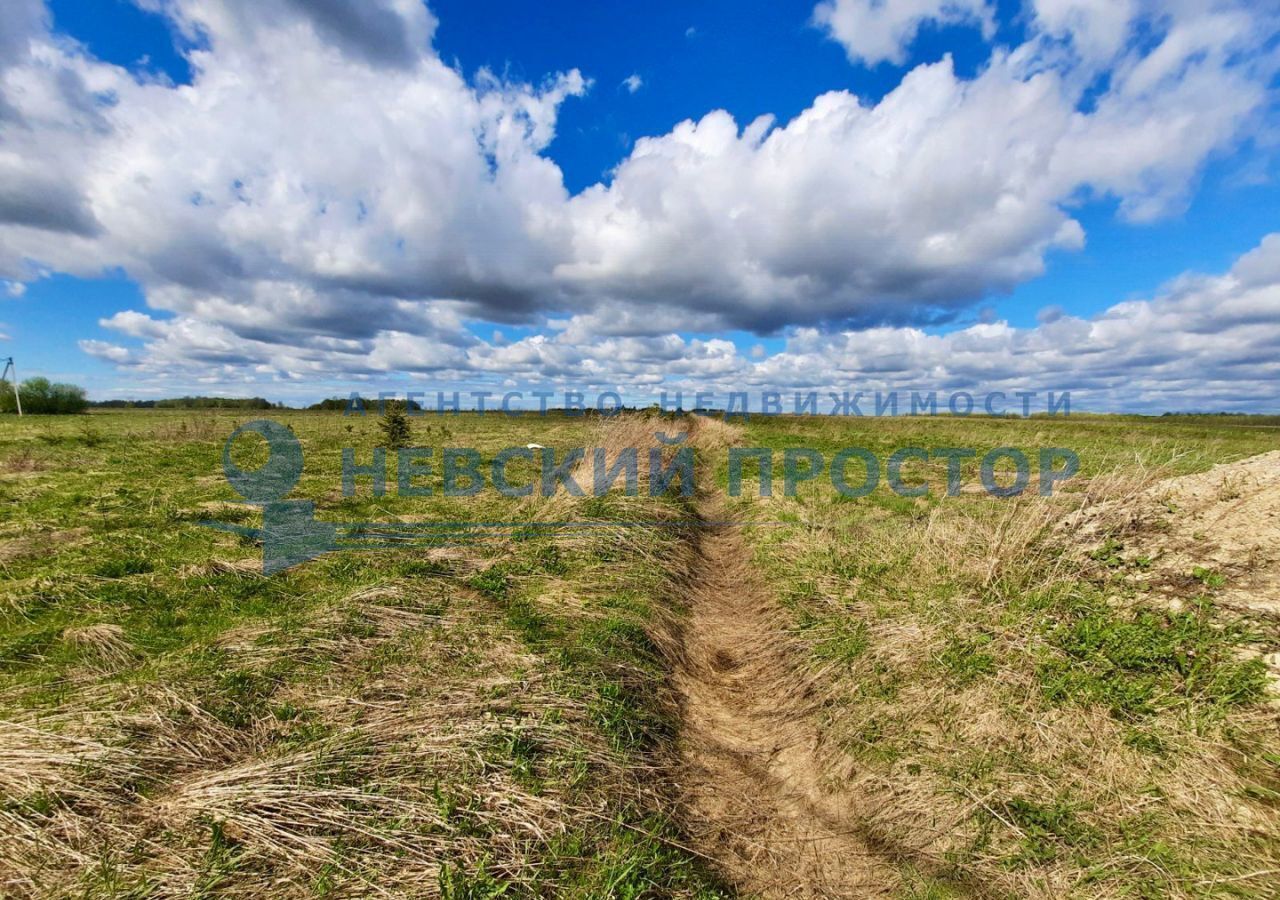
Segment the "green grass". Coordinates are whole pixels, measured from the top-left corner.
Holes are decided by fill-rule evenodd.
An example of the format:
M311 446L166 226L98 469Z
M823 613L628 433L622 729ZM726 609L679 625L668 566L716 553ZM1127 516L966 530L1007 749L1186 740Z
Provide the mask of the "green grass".
M221 475L222 441L253 414L150 412L99 413L74 419L0 419L0 537L12 547L0 560L0 718L81 735L80 725L51 717L72 710L101 723L82 735L106 742L137 765L136 779L121 782L104 764L73 763L81 784L4 799L34 826L55 810L83 822L85 845L68 844L62 862L0 827L0 841L15 863L31 853L32 893L55 895L67 884L85 896L147 895L162 884L187 885L196 896L249 891L283 877L305 894L325 897L366 881L448 896L724 896L699 859L685 851L661 790L638 782L630 773L649 769L674 732L659 653L651 641L657 571L622 563L632 552L616 533L503 539L431 553L420 550L335 553L266 579L252 570L261 550L252 540L199 527L204 518L252 528L261 519L229 489ZM233 773L241 764L282 765L297 757L306 775L291 776L318 816L353 803L363 832L331 833L281 812L268 814L269 825L330 847L318 862L247 828L233 808L189 800L198 815L176 815L172 828L147 844L124 838L91 812L91 801L121 813L172 793L199 773ZM351 444L364 464L380 440L377 419L272 411L303 441L307 468L293 496L316 500L318 518L330 521L458 520L520 521L533 515L528 506L490 491L473 498L440 497L441 474L428 479L438 496L409 498L373 495L366 479L352 498L340 492L340 448ZM531 442L563 447L585 442L591 424L581 419L465 416L411 420L416 437L441 451L444 444L474 446L483 455ZM128 660L107 666L100 647L70 636L103 623L119 627ZM461 704L458 722L445 717L421 738L410 725L441 703ZM370 713L392 702L404 711L408 733L390 732ZM656 553L676 535L630 529L622 536ZM629 505L593 500L586 515L634 516ZM424 757L411 751L423 737L441 741L444 749ZM251 467L262 448L236 447L236 463ZM542 595L553 585L568 607L546 603ZM501 816L489 808L495 793L511 805ZM511 837L524 820L537 828ZM382 814L380 794L397 803ZM399 842L426 849L405 855Z
M255 413L139 411L0 423L0 718L41 732L9 732L7 746L47 748L49 768L1 775L0 868L41 873L26 893L60 896L237 895L284 883L298 896L343 895L371 882L444 897L729 897L679 828L675 788L657 776L680 730L664 651L681 616L663 568L687 539L679 529L611 528L525 533L470 546L334 553L267 579L251 570L262 550L252 538L201 528L202 519L255 528L261 513L240 503L221 475L222 441ZM1122 536L1099 541L1075 558L1061 534L1028 526L1032 505L969 493L945 497L946 464L911 465L933 487L928 497L908 499L881 488L861 500L838 496L824 476L783 497L780 451L805 445L827 455L858 445L885 457L898 447L1072 447L1082 470L1059 499L1070 505L1090 481L1140 466L1184 474L1274 448L1276 428L1226 417L1071 417L1065 420L752 418L739 443L779 451L773 499L753 499L751 478L733 511L772 524L747 530L754 554L820 677L818 714L824 738L848 755L861 803L905 817L868 820L869 836L892 850L904 897L965 897L976 884L998 893L1094 896L1266 896L1250 873L1275 868L1276 836L1212 818L1237 807L1264 823L1280 809L1280 766L1263 725L1264 671L1249 648L1277 638L1212 603L1225 577L1207 562L1187 573L1195 593L1180 610L1153 606L1128 577L1144 566ZM469 498L442 496L438 463L426 497L372 496L367 478L351 498L339 491L342 446L366 464L381 439L377 418L273 411L304 443L307 467L292 497L313 500L322 521L533 520L535 505L491 491ZM417 443L475 447L486 460L504 446L590 444L590 419L460 415L409 419ZM573 517L602 521L689 516L686 500L612 497L572 500ZM305 815L257 809L236 778L287 782L309 801ZM60 816L83 831L36 848L13 823L42 830ZM700 458L703 489L727 486L726 454ZM164 826L140 840L141 811L167 802ZM1202 810L1179 785L1209 792L1222 803ZM194 792L202 778L228 778L223 794ZM246 443L235 459L248 466L262 450ZM977 484L977 459L963 463L962 481ZM325 848L310 857L284 838Z
M1191 610L1174 613L1141 609L1130 613L1117 613L1096 596L1076 604L1048 632L1049 643L1058 652L1042 665L1040 675L1046 695L1053 700L1103 704L1118 716L1130 717L1154 712L1158 707L1179 704L1201 709L1259 702L1265 697L1266 671L1261 659L1240 660L1234 651L1255 637L1236 623L1223 627L1212 619L1213 603L1202 597Z
M996 446L1020 447L1033 461L1040 446L1069 447L1080 456L1081 474L1059 487L1056 505L1068 511L1093 481L1140 470L1183 475L1276 448L1274 423L1207 417L1163 418L1075 416L1004 421L976 418L855 419L752 418L740 444L775 450L773 497L759 500L751 466L746 469L738 513L774 525L753 530L756 563L769 578L827 687L820 727L875 787L864 801L889 811L907 805L951 826L931 840L890 812L870 818L869 830L891 845L922 846L920 857L902 853L904 864L948 861L947 883L977 880L1015 895L1192 896L1253 895L1280 857L1280 841L1199 808L1186 790L1243 804L1263 822L1276 815L1274 770L1258 761L1267 741L1267 671L1253 648L1280 643L1274 623L1245 621L1212 601L1226 579L1207 563L1188 573L1200 596L1188 596L1179 610L1153 604L1132 575L1151 568L1151 559L1121 536L1101 536L1091 548L1039 516L1037 500L999 501L978 492L946 497L946 463L909 464L912 480L931 485L927 497L897 497L884 483L863 499L841 497L826 477L800 483L794 497L783 497L780 458L785 447L815 447L829 460L844 447L866 447L883 460L900 447L968 447L977 454L962 464L962 484L979 485L977 459ZM908 888L905 895L942 896L927 883ZM716 479L728 485L728 465L720 465Z

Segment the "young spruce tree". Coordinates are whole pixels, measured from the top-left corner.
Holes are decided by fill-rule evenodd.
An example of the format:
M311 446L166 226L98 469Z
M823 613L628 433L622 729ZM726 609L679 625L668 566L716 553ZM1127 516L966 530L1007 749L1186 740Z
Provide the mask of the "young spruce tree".
M410 446L412 439L411 427L402 404L398 402L389 402L386 407L384 417L380 424L383 434L384 444L388 450L396 451Z

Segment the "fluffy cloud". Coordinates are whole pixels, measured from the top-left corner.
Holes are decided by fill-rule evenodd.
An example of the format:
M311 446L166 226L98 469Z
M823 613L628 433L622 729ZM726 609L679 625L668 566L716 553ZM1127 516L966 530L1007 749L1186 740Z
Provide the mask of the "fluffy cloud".
M557 167L539 154L553 136L556 106L586 86L575 71L535 88L483 77L473 87L440 61L427 44L433 22L419 3L365 4L343 41L330 41L340 3L176 1L165 7L199 48L190 52L195 84L179 87L142 79L89 58L77 47L36 31L28 58L5 70L0 91L22 121L4 125L0 158L0 272L18 278L41 266L85 275L118 264L144 285L153 304L190 312L217 296L225 305L253 306L263 290L307 292L409 298L463 297L480 306L517 309L528 304L556 258L554 223L567 199Z
M680 125L666 136L641 140L609 185L593 187L568 202L574 237L572 260L555 269L559 283L596 296L649 304L674 296L730 325L764 331L786 324L900 321L943 315L989 292L1004 290L1041 273L1048 248L1082 246L1085 234L1067 212L1067 200L1087 194L1119 197L1124 216L1145 221L1180 209L1204 159L1231 144L1266 107L1274 60L1257 45L1256 23L1238 10L1174 19L1157 47L1125 58L1086 113L1080 103L1098 75L1061 56L1049 35L1008 53L998 52L974 80L958 78L949 59L915 68L874 107L845 92L828 93L782 128L763 118L743 129L722 111Z
M620 389L631 402L650 402L662 390L712 391L724 402L728 392L778 390L819 391L826 409L828 391L901 391L950 391L1071 391L1078 409L1271 409L1280 371L1280 235L1275 233L1221 275L1186 274L1151 299L1119 303L1090 320L1049 308L1035 328L1016 328L1003 321L982 322L942 335L907 326L827 332L807 327L792 330L782 350L770 356L759 344L745 353L729 340L687 338L673 333L599 338L593 322L576 317L542 333L514 341L476 339L457 320L438 323L435 332L380 331L358 341L314 340L282 346L280 342L246 341L223 328L190 318L159 320L137 313L121 313L101 324L142 342L136 349L101 341L82 341L85 352L131 369L144 384L153 378L171 392L173 380L234 386L252 380L271 380L287 394L289 381L300 382L298 397L315 399L315 381L342 370L350 380L373 379L384 385L401 373L412 373L418 390L428 386L519 386L554 384L561 388Z
M944 24L971 24L979 26L988 37L994 30L994 10L984 0L858 0L822 0L814 10L814 21L845 47L851 61L862 61L873 65L884 61L900 65L905 61L908 49L922 25L929 21Z
M188 42L192 84L174 85L100 62L55 33L39 0L12 0L0 25L0 277L20 283L54 270L89 276L119 266L141 284L156 315L111 322L143 345L122 354L91 342L85 351L140 369L196 363L229 378L238 365L304 377L368 374L393 369L450 373L516 371L636 377L685 353L692 373L728 371L741 363L726 342L671 340L672 331L797 329L787 359L803 353L802 336L836 332L834 354L848 327L882 326L909 348L932 343L905 326L949 320L971 302L1039 275L1050 248L1079 248L1086 239L1071 206L1089 196L1117 197L1124 215L1140 221L1179 210L1205 161L1255 133L1272 115L1268 86L1276 73L1275 17L1241 2L1033 0L1025 44L999 50L972 79L958 76L949 58L916 67L877 103L843 92L824 93L792 121L739 123L720 110L639 142L609 180L571 197L547 152L561 105L590 87L576 70L530 86L482 74L469 83L430 46L436 20L419 0L144 0L172 20ZM899 60L922 23L974 21L990 35L990 11L982 2L830 0L815 15L855 58ZM469 321L540 325L552 335L490 347L466 328Z
M14 61L20 59L26 54L30 38L48 27L48 16L43 0L11 0L6 5L6 13L0 20L0 67L6 67Z
M882 328L832 334L802 328L791 338L785 351L752 368L751 379L762 384L815 386L852 385L861 388L919 387L943 390L1070 390L1077 399L1100 409L1273 409L1280 367L1280 235L1272 235L1223 275L1188 274L1170 283L1155 299L1123 302L1089 320L1056 313L1044 317L1036 328L1020 329L1003 322L977 324L941 336L913 328Z
M595 186L569 201L574 260L556 267L557 281L580 294L651 305L676 297L703 314L714 314L722 324L764 331L796 323L913 319L930 309L945 311L1040 274L1048 247L1080 247L1084 233L1056 202L1078 183L1059 177L1058 149L1070 138L1072 113L1056 76L1048 72L1022 81L1001 62L976 82L958 79L949 60L913 70L881 104L869 108L848 92L827 93L784 128L762 119L743 130L723 111L680 125L668 136L641 140L607 187Z

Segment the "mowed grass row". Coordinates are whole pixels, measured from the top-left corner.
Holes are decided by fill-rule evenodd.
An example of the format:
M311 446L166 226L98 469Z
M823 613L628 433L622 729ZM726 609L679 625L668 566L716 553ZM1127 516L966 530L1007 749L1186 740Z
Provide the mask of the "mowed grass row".
M518 533L478 543L332 554L267 579L257 572L261 549L252 538L199 527L201 519L254 528L259 516L228 488L220 470L223 441L249 414L147 412L0 422L0 893L18 896L324 895L374 892L446 896L718 896L725 892L682 845L661 771L676 727L662 657L679 611L662 604L663 556L680 552L677 530L625 528ZM364 465L381 439L376 418L273 412L304 444L307 470L293 496L317 501L317 517L329 521L531 521L551 515L600 520L681 516L675 504L638 498L568 501L551 510L489 491L470 498L398 498L374 498L367 478L354 499L340 494L340 449L351 445ZM413 419L416 444L474 447L487 457L508 445L582 446L594 427L580 418L467 416ZM256 455L250 442L235 455L247 467Z
M742 443L760 448L814 447L829 460L843 447L866 447L883 459L902 446L974 449L977 458L965 461L961 496L946 497L946 460L903 467L909 481L931 484L929 497L899 497L884 484L861 500L841 497L825 476L800 483L793 497L784 496L776 465L773 497L760 499L750 466L737 507L742 516L781 524L756 530L755 560L771 581L826 691L821 727L831 758L831 780L879 807L867 827L905 866L952 873L940 883L920 882L923 894L948 895L944 882L978 884L1000 895L1052 897L1277 896L1280 868L1280 731L1257 647L1280 646L1276 621L1242 619L1214 605L1224 577L1202 568L1179 604L1156 602L1115 561L1115 540L1082 536L1070 524L1070 510L1125 495L1158 475L1180 475L1277 448L1278 431L1204 417L1183 421L1074 416L1064 419L752 419ZM1031 492L1021 499L995 499L982 492L977 466L984 453L1001 445L1023 449L1032 461ZM1036 452L1046 446L1071 448L1080 456L1081 473L1049 500L1034 497Z

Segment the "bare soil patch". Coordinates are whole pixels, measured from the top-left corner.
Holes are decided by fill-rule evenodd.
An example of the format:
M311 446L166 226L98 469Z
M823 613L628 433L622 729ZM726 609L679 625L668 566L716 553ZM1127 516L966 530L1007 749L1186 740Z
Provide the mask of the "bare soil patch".
M1268 615L1280 615L1280 450L1217 466L1207 472L1158 481L1121 509L1123 531L1132 536L1125 557L1141 557L1147 569L1146 579L1156 587L1174 592L1197 575L1202 582L1215 573L1226 577L1217 601L1224 605Z
M1203 473L1159 480L1125 499L1102 504L1082 514L1080 533L1087 543L1113 534L1114 560L1123 560L1132 579L1177 608L1185 599L1211 592L1215 604L1260 621L1265 641L1262 650L1276 680L1280 681L1280 635L1273 626L1280 620L1280 450L1216 466Z
M55 553L61 548L79 541L89 532L85 527L36 533L21 534L7 537L0 537L0 567L36 556Z

